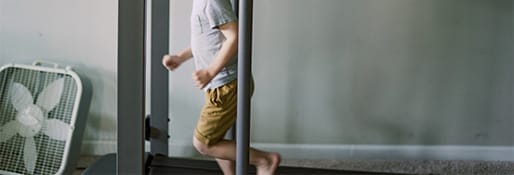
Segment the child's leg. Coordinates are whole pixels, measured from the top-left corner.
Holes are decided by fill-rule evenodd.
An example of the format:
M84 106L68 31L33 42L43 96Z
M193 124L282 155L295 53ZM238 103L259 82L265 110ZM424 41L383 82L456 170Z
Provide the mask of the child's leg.
M225 175L234 175L235 173L235 161L231 160L218 159L218 157L216 160L221 169L224 174Z
M224 160L233 161L236 159L236 145L234 141L223 140L223 137L228 129L233 125L236 119L237 107L237 81L233 81L223 86L209 90L206 93L205 104L202 110L201 115L196 128L193 143L195 147L200 153ZM250 164L255 165L259 175L270 175L274 173L280 162L280 154L265 152L251 148L250 151ZM233 173L233 165L226 161L218 161L221 168L227 174Z
M279 153L273 153L261 151L250 147L250 164L254 165L257 169L257 175L273 175L278 167L280 163L281 159ZM198 139L194 138L193 141L195 147L200 153L220 159L229 160L236 160L236 145L234 141L222 140L215 144L208 146L199 141Z

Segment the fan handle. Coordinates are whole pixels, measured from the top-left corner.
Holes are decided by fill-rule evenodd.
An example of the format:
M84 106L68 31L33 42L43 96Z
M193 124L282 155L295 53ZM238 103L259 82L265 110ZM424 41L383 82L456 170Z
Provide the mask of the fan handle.
M48 67L58 69L61 67L59 64L51 62L43 61L34 61L33 64L35 66L39 66L44 67L42 66L49 65L45 67ZM72 70L72 67L70 66L65 66L67 67L63 67L67 70Z

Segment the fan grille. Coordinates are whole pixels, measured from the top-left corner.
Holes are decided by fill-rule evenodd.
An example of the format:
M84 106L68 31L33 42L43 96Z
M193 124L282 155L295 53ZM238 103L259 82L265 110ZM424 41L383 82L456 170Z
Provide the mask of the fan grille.
M24 85L32 94L35 101L44 88L49 84L57 79L64 78L64 86L61 99L56 108L48 112L47 119L57 119L69 124L73 116L72 113L75 107L75 101L77 94L77 85L75 81L70 75L32 70L22 68L12 67L3 70L0 74L0 126L4 126L8 122L15 120L17 112L14 108L10 100L9 93L9 87L15 82ZM40 132L34 138L38 155L34 174L57 174L62 164L66 141L60 141L52 139ZM14 137L0 144L0 170L23 174L29 174L25 168L23 155L25 138L17 134Z

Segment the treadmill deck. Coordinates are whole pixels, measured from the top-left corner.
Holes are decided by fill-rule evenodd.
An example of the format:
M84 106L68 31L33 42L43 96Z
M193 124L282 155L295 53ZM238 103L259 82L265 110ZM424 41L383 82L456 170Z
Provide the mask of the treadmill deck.
M183 158L171 158L164 156L147 156L147 172L151 175L222 175L222 172L215 161L205 160L198 160ZM314 174L333 175L373 175L388 174L386 173L369 172L349 171L340 170L320 169L312 168L292 167L280 166L275 174L280 175L310 175ZM82 175L116 175L116 154L109 154L102 157L82 173ZM255 174L255 168L251 165L249 174Z

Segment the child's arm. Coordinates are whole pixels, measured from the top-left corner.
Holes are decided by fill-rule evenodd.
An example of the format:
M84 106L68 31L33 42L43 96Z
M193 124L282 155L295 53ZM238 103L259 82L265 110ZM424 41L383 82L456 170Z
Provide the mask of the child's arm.
M163 56L162 63L167 69L172 71L177 68L184 62L188 60L193 57L192 51L191 48L187 48L180 52L176 55L167 55Z
M218 26L218 29L222 32L226 39L223 44L220 50L213 61L208 68L195 71L193 74L193 79L195 82L196 86L202 89L216 76L235 55L237 53L238 45L238 22L234 21Z

